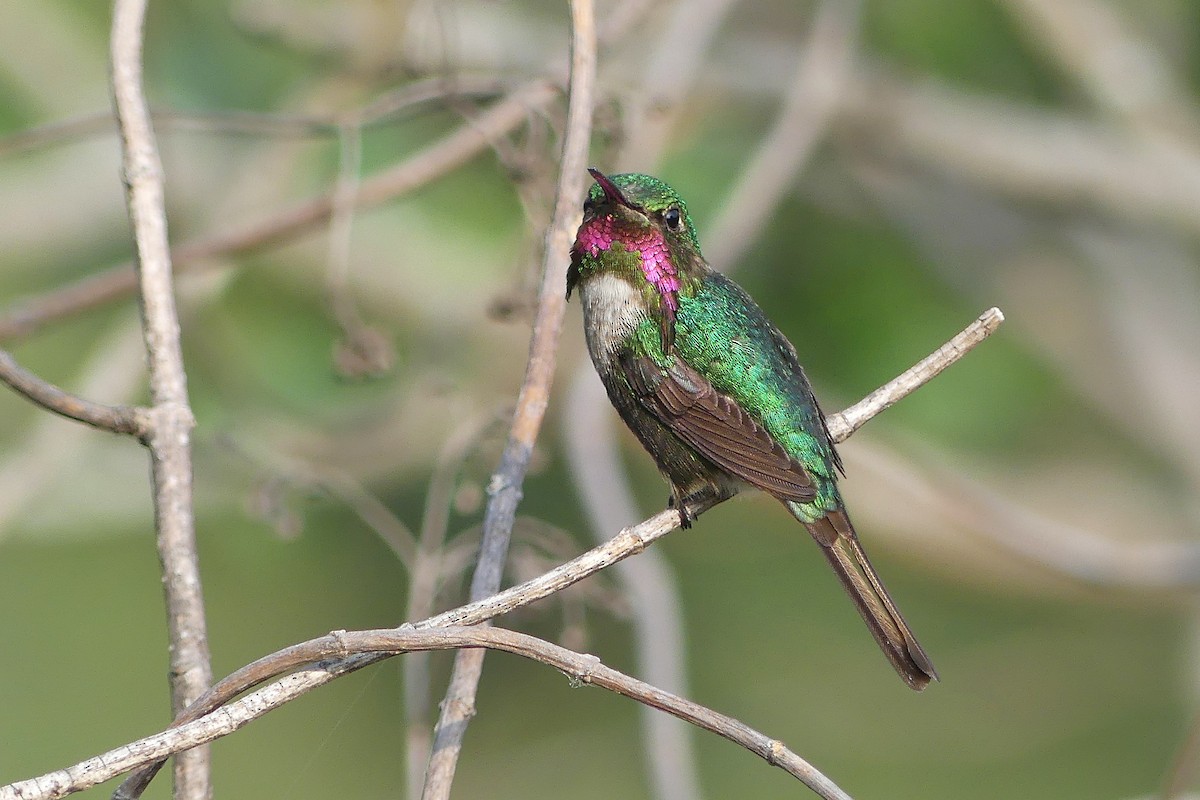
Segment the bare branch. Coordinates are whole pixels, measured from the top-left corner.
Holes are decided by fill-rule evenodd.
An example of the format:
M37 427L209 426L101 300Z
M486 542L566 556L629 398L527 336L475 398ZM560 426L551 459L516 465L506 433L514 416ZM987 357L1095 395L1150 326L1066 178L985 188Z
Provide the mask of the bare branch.
M90 401L67 392L22 368L7 351L0 349L0 380L38 406L57 414L110 432L140 437L145 433L146 422L144 409L127 406L110 406Z
M194 528L190 434L195 422L188 401L173 289L164 200L163 172L142 87L142 43L146 0L116 0L111 35L112 83L116 116L120 130L127 201L134 235L139 296L147 352L152 408L148 418L150 426L144 438L151 452L155 523L167 607L172 707L177 714L210 686L212 678ZM201 748L190 752L176 761L176 798L203 800L211 795L207 749Z
M352 663L348 653L372 654L370 659L357 663L356 668L404 652L458 648L487 648L508 652L555 667L577 685L599 686L674 715L750 750L771 764L785 770L826 800L851 800L847 795L825 776L779 741L770 738L736 720L604 666L597 657L574 652L528 635L502 629L479 627L455 627L432 630L398 630L340 631L284 649L253 663L213 688L230 690L235 681L248 688L296 668L311 664L309 669L293 674L265 688L196 719L105 753L60 771L0 787L0 800L53 800L95 785L139 766L232 733L278 704L278 697L293 681L311 672L348 673L338 667Z
M936 351L850 408L828 417L827 422L830 434L835 442L841 442L876 415L912 393L959 359L993 333L1005 319L999 308L992 307L986 311L974 322Z
M385 374L394 367L395 353L391 342L379 331L365 322L355 302L350 282L352 239L355 209L355 198L359 189L361 164L362 124L353 118L344 123L339 140L339 170L331 200L332 208L328 234L329 239L326 278L326 282L331 313L340 330L340 338L335 348L334 367L338 373L350 378L360 378Z
M411 620L424 618L431 614L437 597L439 584L446 571L445 543L449 525L450 505L455 480L468 454L491 424L499 421L499 415L490 414L476 417L457 427L440 452L427 489L419 541L411 568L405 618ZM408 797L416 798L421 793L432 742L432 729L429 666L429 656L423 653L415 653L402 664L406 736Z
M648 546L680 526L679 510L667 509L638 524L625 528L605 543L538 577L485 598L417 622L401 626L400 631L475 625L544 598L624 559L642 552ZM263 691L258 696L270 695L269 706L261 708L262 713L329 682L340 675L367 666L383 658L375 654L361 654L323 665L322 669L299 672ZM869 398L830 418L831 434L836 442L844 441L869 418L890 405L872 402ZM155 764L129 777L114 796L125 799L138 797L161 764ZM970 349L946 345L937 351L952 363L965 355ZM686 509L694 519L710 507L697 505ZM920 377L927 382L942 370L921 370ZM842 419L843 415L858 421L853 426ZM932 356L920 363L930 362Z
M455 169L486 149L491 141L526 122L530 110L546 106L559 92L550 84L536 80L520 88L448 136L421 151L408 160L361 182L354 202L357 209L379 205L418 188ZM328 221L334 205L331 191L243 226L184 243L171 252L177 274L212 266L211 259L251 252L293 238ZM13 306L0 316L0 342L30 334L50 322L97 307L132 294L137 284L130 264L122 264Z
M492 595L499 588L521 488L548 402L565 306L565 275L573 234L580 221L593 112L597 41L592 0L571 0L572 37L567 119L552 225L547 234L542 267L543 277L531 340L529 360L505 450L489 487L490 499L486 510L479 559L471 584L471 599L476 600ZM456 654L451 680L434 734L434 742L422 797L426 800L443 800L448 797L467 725L474 712L474 701L483 664L483 651L466 651Z

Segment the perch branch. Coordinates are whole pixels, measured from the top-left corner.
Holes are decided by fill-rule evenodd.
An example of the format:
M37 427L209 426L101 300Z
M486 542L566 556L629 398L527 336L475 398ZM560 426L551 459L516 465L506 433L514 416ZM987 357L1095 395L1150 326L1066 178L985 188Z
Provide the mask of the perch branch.
M490 498L485 513L478 563L470 585L472 601L492 596L499 588L521 488L548 402L556 359L557 344L565 311L565 273L574 231L579 226L594 103L597 40L592 0L571 0L571 63L569 76L567 119L552 225L547 233L543 256L542 279L525 377L519 394L507 444L489 487ZM448 797L469 719L474 715L474 703L483 663L483 650L457 652L450 681L437 725L422 795L425 800L443 800Z
M827 420L829 432L835 442L841 442L876 415L910 394L959 359L993 333L1004 320L1003 312L994 307L987 310L961 332L936 351L853 406L840 413L832 415Z
M137 767L234 732L276 705L276 695L311 671L323 671L351 663L348 654L369 654L372 658L337 672L340 676L355 668L401 653L458 648L487 648L508 652L555 667L578 686L595 685L660 709L732 741L791 774L825 800L851 800L839 787L779 741L770 738L736 720L604 666L596 656L574 652L525 634L491 627L455 627L425 630L398 630L338 631L282 650L256 661L219 683L212 694L236 679L246 689L287 672L311 665L228 705L202 703L207 708L193 720L52 773L0 787L0 800L51 800L85 789Z
M652 543L680 526L679 510L667 509L635 525L625 528L605 543L538 577L485 598L417 622L404 625L399 630L440 628L475 625L547 597L603 569L641 552ZM971 350L973 346L950 346L964 334L960 334L945 346L868 397L841 413L829 417L829 429L835 442L843 442L866 421L892 404L875 402L871 399L883 393L898 399L914 390L913 380L927 382ZM344 674L367 666L383 658L374 654L359 654L294 674L258 694L270 692L270 699L258 713L264 713ZM155 765L129 777L114 797L135 798L141 790L132 791L127 788L139 784L142 789L157 769ZM710 506L692 506L687 509L694 519ZM997 325L1004 318L1000 312L990 310L981 317L994 318ZM917 368L936 359L937 363L922 371ZM859 421L852 426L846 418ZM971 331L978 321L965 330Z
M638 506L622 464L610 405L590 361L584 358L576 369L560 421L570 473L594 539L603 544L612 532L638 519ZM637 559L627 559L613 568L621 593L629 599L629 620L636 657L636 673L650 683L670 691L688 695L687 652L682 604L673 570L661 550L649 549ZM642 757L655 800L699 800L705 796L700 787L699 768L690 728L643 705L640 710Z
M115 111L120 133L126 197L135 243L137 277L152 405L144 438L150 450L156 534L167 608L172 709L177 714L210 687L212 676L194 531L190 435L195 423L188 401L173 288L164 199L163 171L143 90L141 61L146 0L117 0L114 7L111 37L112 85ZM176 761L176 798L203 800L211 795L207 748L191 750Z

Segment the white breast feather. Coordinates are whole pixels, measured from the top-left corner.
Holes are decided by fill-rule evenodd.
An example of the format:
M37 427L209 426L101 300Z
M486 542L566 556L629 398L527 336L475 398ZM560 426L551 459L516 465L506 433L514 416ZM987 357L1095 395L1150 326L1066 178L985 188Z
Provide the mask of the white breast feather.
M646 311L641 293L627 281L615 275L602 273L583 283L580 288L587 344L594 363L602 372L610 366L614 349L623 342L646 317Z

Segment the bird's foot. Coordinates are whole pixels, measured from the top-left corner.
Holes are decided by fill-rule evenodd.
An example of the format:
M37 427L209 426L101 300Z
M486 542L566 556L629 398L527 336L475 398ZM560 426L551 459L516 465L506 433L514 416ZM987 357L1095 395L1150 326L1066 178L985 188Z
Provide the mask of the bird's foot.
M691 529L693 517L689 513L687 509L687 498L680 498L673 492L668 498L667 505L669 509L676 508L679 514L681 527L685 529Z
M668 500L668 508L677 509L679 514L681 527L688 529L699 515L705 511L732 497L736 494L736 488L716 485L708 485L686 494L678 488L673 490Z

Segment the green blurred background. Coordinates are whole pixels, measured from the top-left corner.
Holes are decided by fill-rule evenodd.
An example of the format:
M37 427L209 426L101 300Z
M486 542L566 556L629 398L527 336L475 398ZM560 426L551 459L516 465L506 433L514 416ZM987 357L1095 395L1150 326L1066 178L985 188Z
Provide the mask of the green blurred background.
M674 571L684 618L691 697L786 742L857 798L1134 798L1153 794L1171 779L1194 714L1200 399L1200 128L1194 102L1200 3L1015 0L876 0L859 8L833 110L812 153L731 269L793 340L829 412L843 407L910 366L992 304L1009 317L1000 334L845 444L847 500L874 560L944 679L918 696L893 675L803 531L767 498L737 499L655 546ZM178 284L196 435L199 544L215 673L222 675L269 651L335 629L392 626L405 618L409 573L362 513L368 492L417 531L439 451L464 426L481 426L449 491L451 561L470 553L522 370L564 114L557 100L463 167L410 195L354 215L344 282L324 226L255 253L211 260ZM333 187L344 149L329 123L383 95L429 76L498 82L494 89L414 106L362 130L361 175L370 176L456 129L510 86L559 71L568 39L566 6L556 2L257 2L179 0L150 4L146 50L147 93L158 111L173 241L208 237ZM136 444L49 417L6 391L0 410L0 783L35 776L160 729L168 722L165 633L144 453ZM45 126L106 111L108 4L9 0L0 38L0 298L3 308L126 260L131 252L111 120L60 135ZM811 2L730 2L695 65L676 70L664 36L713 3L656 4L603 53L594 152L598 166L652 169L685 194L705 245L748 161L772 126L820 12ZM511 656L490 655L458 774L455 797L651 797L635 704ZM397 658L321 689L213 745L215 784L222 797L405 796L402 668ZM563 443L568 391L584 357L577 305L569 306L550 412L523 495L510 582L552 566L593 544ZM4 342L28 368L97 400L145 400L136 305L125 299ZM569 645L636 674L629 604L610 574L500 622ZM694 731L705 797L805 797L803 786L734 745ZM667 488L624 430L616 434L644 515L661 509ZM292 127L247 133L230 111L273 113ZM438 609L462 601L462 571L446 576ZM442 697L450 656L432 657L432 701ZM657 150L636 151L639 124L667 131ZM376 360L365 368L345 356L347 330ZM683 84L683 102L659 108L655 95ZM599 2L602 20L626 4ZM148 796L170 796L165 775Z

